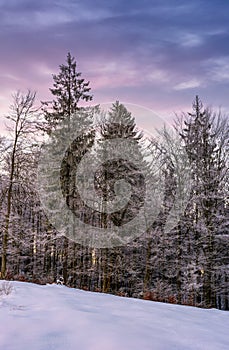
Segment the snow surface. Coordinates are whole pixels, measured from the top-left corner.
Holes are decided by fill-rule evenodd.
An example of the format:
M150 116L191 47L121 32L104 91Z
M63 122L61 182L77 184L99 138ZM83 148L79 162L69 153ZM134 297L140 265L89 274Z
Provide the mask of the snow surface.
M89 292L68 288L64 286L50 285L42 286L28 283L12 282L14 290L11 294L0 299L0 350L136 350L186 350L191 349L220 350L229 350L229 312L221 311L213 309L207 310L191 307L166 304L127 298L118 297L106 294Z

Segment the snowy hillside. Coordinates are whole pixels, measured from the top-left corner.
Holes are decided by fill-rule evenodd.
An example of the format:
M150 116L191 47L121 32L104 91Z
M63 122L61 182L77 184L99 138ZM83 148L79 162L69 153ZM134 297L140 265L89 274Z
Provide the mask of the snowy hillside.
M186 350L190 349L219 350L229 350L229 313L217 310L205 310L196 308L117 297L106 294L93 293L69 288L63 286L51 285L43 286L12 281L13 291L9 296L0 297L0 350L11 350L134 350Z

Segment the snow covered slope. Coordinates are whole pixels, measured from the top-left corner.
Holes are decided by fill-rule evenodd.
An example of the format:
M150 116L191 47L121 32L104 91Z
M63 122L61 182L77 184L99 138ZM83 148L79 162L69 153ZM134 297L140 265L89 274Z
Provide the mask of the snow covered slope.
M55 285L42 286L28 283L12 282L14 289L12 294L1 299L0 304L0 350L136 350L186 350L190 349L219 350L229 350L229 313L217 310L206 310L188 307L117 297L105 294L93 293Z

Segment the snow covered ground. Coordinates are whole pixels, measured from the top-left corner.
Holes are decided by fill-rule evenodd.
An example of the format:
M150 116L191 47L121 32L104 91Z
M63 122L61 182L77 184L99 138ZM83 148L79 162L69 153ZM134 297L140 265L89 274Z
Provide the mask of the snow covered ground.
M33 284L18 282L13 282L13 293L0 299L0 350L136 350L186 350L190 349L219 350L229 350L229 312L214 310L205 310L196 308L131 299L67 288L63 286L51 285L42 286Z

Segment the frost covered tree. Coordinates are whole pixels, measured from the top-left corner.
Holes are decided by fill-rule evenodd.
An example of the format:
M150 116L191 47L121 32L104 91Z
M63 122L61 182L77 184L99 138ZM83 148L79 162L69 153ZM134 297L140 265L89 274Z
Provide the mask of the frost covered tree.
M142 140L142 135L137 128L136 123L134 118L124 105L116 101L111 107L101 124L97 152L97 156L101 163L101 165L96 173L95 180L95 184L96 190L101 199L101 205L104 210L109 201L114 201L119 192L118 185L119 181L125 181L125 185L122 190L122 194L125 198L125 191L129 188L131 194L128 202L119 209L109 213L103 211L100 215L100 226L108 229L114 225L122 229L122 226L126 224L134 218L144 203L145 178L142 174L144 164L140 141ZM104 292L111 291L119 291L119 289L124 287L124 276L128 273L122 265L126 265L126 255L129 248L125 247L100 249L100 262L102 274L102 289ZM114 149L112 149L112 141L117 141L128 140L130 146L126 148L122 155L116 150L115 142L113 145ZM136 155L132 149L133 143L138 152L142 161L137 165L132 162ZM109 150L113 155L110 160L110 155L106 147L107 141L110 146Z
M75 58L69 53L67 55L66 63L59 66L59 73L53 75L54 84L50 90L54 98L52 102L43 102L43 109L46 122L41 126L48 134L63 122L67 123L69 130L70 130L72 126L71 122L74 118L74 127L78 127L77 131L81 130L83 125L84 126L88 127L88 133L79 136L68 149L61 165L61 181L63 194L66 198L66 204L72 206L71 197L72 174L76 166L76 160L80 158L82 155L86 146L89 145L93 137L93 132L90 131L93 121L94 107L79 107L79 103L82 101L87 102L92 100L92 96L90 92L89 82L82 78L82 73L77 70L77 66ZM76 250L76 247L65 238L63 237L58 244L62 241L62 246L60 254L63 268L59 269L64 278L64 282L67 283L68 277L68 271L70 264L68 257L71 249ZM71 247L69 249L69 243Z
M1 277L4 278L6 277L7 266L8 244L10 225L12 210L12 200L15 187L17 180L17 165L19 162L20 153L26 150L28 144L31 140L31 136L34 132L36 115L38 111L34 106L35 98L36 94L30 91L25 94L18 92L13 95L13 102L10 108L10 112L7 118L10 122L9 130L10 130L12 138L10 145L8 148L6 163L6 167L5 171L8 172L5 211L3 215L4 219L2 238L1 270Z
M178 223L168 234L163 230L167 217L166 210L161 212L153 227L146 251L144 289L148 298L155 300L168 301L207 307L216 307L228 309L228 245L229 241L228 228L228 121L219 113L214 113L209 108L204 109L198 96L193 105L193 113L182 114L182 119L178 119L176 129L177 137L180 137L180 146L183 147L188 158L188 167L191 178L191 190L187 206ZM165 168L165 187L164 208L170 210L171 202L175 201L176 185L179 179L174 171L176 162L172 155L175 143L173 142L162 158L166 159Z
M36 169L39 153L37 145L32 142L31 132L35 125L33 115L33 93L27 95L17 94L13 103L14 107L11 115L11 139L0 138L0 242L2 276L42 283L53 282L63 275L65 284L74 287L144 298L161 301L225 309L229 309L228 267L229 261L228 188L228 121L220 114L203 107L199 97L194 101L192 113L184 113L174 132L174 138L164 131L161 145L153 141L147 149L145 139L137 129L134 118L124 105L118 102L114 103L98 129L93 125L95 109L87 107L77 110L66 119L68 126L74 125L78 131L83 130L67 148L61 164L59 176L63 196L70 210L74 211L82 221L95 227L109 228L112 224L120 228L135 217L144 200L144 180L142 173L155 180L154 174L155 164L161 168L162 196L160 212L153 224L146 233L126 245L107 249L93 248L76 243L60 235L52 226L41 207L36 190ZM121 209L103 214L99 211L89 210L77 190L76 177L77 168L82 159L92 148L95 161L100 161L93 178L97 199L104 207L117 196L120 180L125 180L133 195ZM119 138L135 143L144 157L137 167L125 155L110 159L105 157L106 148L102 144ZM190 176L192 180L187 206L171 230L165 228L175 202L180 181L185 182ZM190 173L186 179L185 164L187 160ZM63 117L60 112L60 118L52 121L56 126ZM184 152L187 158L182 158Z
M220 212L226 205L225 180L228 175L228 124L222 116L214 114L210 109L204 108L201 101L197 96L193 106L193 112L185 116L183 129L180 134L184 142L186 151L190 160L193 182L191 201L188 217L191 218L191 252L194 266L193 273L199 275L200 297L199 303L207 307L216 307L216 276L218 273L218 263L221 258L217 253L218 241L218 228Z
M82 73L77 71L77 67L75 59L69 52L67 55L66 64L61 64L59 67L59 73L52 76L54 81L53 86L50 90L54 98L50 107L50 102L43 102L43 107L46 121L51 129L57 125L60 121L65 120L69 120L74 116L76 112L79 108L79 102L83 101L87 102L92 100L92 96L90 93L91 88L89 86L89 82L85 81L85 79L81 77Z

